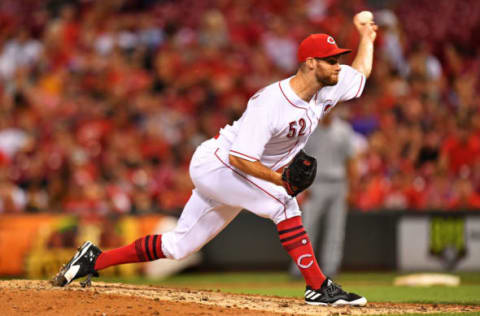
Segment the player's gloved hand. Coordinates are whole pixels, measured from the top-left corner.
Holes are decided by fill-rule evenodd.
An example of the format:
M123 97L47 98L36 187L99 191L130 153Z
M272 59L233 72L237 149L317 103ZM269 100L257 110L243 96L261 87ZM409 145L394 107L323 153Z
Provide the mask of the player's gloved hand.
M283 185L287 191L288 195L295 196L310 186L313 182L315 178L316 174L317 166L317 162L315 158L307 155L302 149L293 159L289 166L284 169L282 175Z

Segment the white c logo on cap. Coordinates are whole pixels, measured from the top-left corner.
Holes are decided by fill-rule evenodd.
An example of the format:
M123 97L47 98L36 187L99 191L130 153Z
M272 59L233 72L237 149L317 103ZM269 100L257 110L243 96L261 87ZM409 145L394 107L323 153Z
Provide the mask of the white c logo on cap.
M303 254L305 255L301 255L297 260L297 265L302 268L305 269L309 268L313 264L313 260L306 264L302 264L302 259L312 257L312 255L310 254Z
M333 45L335 45L335 39L334 41L333 37L329 36L327 39L327 42Z

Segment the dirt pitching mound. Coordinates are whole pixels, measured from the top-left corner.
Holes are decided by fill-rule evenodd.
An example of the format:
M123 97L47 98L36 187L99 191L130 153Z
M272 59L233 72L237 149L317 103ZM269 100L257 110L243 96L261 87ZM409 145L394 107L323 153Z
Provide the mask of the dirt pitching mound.
M110 283L94 282L92 288L83 288L76 282L64 288L53 287L46 281L16 280L0 281L0 309L5 316L16 315L98 315L102 316L113 315L170 315L269 315L375 315L411 313L466 312L480 311L480 306L451 305L370 303L365 307L322 307L306 305L301 299L250 295L231 294L213 291L171 288L152 286L142 286Z

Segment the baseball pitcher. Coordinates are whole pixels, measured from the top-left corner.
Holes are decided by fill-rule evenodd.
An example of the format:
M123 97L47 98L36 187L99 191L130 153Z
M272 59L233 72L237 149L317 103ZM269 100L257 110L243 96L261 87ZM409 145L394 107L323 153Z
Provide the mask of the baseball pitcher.
M190 175L195 187L174 230L160 235L149 235L138 239L130 245L104 252L90 242L84 243L75 255L52 280L53 285L64 286L78 278L88 276L85 284L89 284L91 276L98 276L98 271L114 265L155 260L163 258L180 259L200 249L214 237L244 209L271 220L276 224L281 244L299 268L306 282L305 302L314 305L347 305L364 306L367 301L364 297L344 291L321 272L309 239L302 225L301 214L295 195L305 189L313 182L317 166L315 159L304 153L302 149L324 114L332 109L337 103L359 97L371 72L375 39L377 27L372 20L366 22L358 18L358 13L353 20L361 38L357 54L351 66L339 65L339 58L352 50L339 48L333 37L326 34L312 34L302 41L298 49L299 68L295 75L265 87L251 97L241 118L220 130L218 136L204 142L196 149L190 164Z

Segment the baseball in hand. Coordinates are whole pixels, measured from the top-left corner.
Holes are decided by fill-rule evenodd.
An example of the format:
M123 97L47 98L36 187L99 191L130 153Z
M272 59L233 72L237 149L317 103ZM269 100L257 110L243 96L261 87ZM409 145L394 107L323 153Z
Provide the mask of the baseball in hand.
M354 18L357 22L361 24L365 24L369 23L373 21L373 16L372 12L368 11L362 11L357 14L356 14Z

